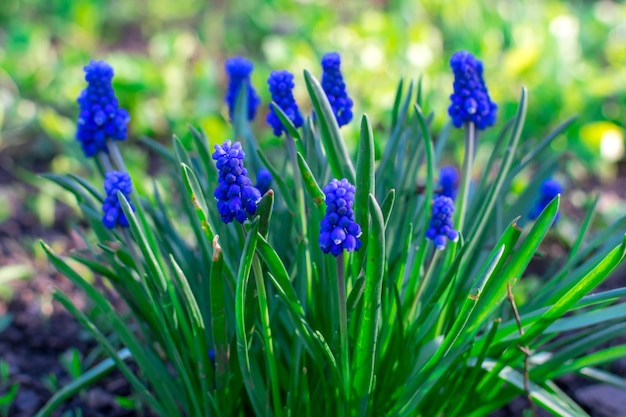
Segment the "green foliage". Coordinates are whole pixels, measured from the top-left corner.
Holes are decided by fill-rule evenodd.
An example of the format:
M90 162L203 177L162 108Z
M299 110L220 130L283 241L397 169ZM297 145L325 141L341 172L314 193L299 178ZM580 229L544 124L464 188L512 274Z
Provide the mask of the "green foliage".
M10 384L8 383L9 379L9 364L1 359L0 361L0 414L4 417L8 417L10 408L15 400L19 391L19 383Z
M111 358L84 373L58 393L37 417L47 416L57 404L116 366L125 375L141 400L161 416L242 415L435 416L482 416L523 394L555 414L585 416L585 412L555 386L553 379L569 371L608 381L616 381L614 376L597 368L623 354L623 346L588 353L625 331L624 288L588 295L624 261L626 252L625 217L590 239L590 222L597 205L592 204L565 261L552 264L548 280L535 289L525 285L527 302L516 306L513 293L552 229L562 197L555 198L534 222L521 227L533 198L511 192L517 176L528 175L538 184L553 172L554 164L546 168L541 152L527 152L532 146L547 147L571 122L561 124L541 142L532 141L524 131L529 96L523 88L514 116L486 141L476 139L470 126L466 130L466 143L477 144L477 152L488 149L490 167L476 176L471 148L466 147L459 215L461 238L440 252L426 238L437 171L446 156L446 143L458 143L456 132L445 126L433 142L433 114L423 112L431 103L422 96L422 83L399 83L386 141L379 140L367 115L361 118L361 132L353 158L315 77L307 70L303 73L315 117L310 116L296 135L277 139L285 151L265 154L244 117L234 121L233 128L243 135L249 173L265 165L273 173L277 187L262 198L257 214L243 225L222 223L212 196L217 183L208 141L200 129L191 129L192 140L186 143L174 137L172 150L146 139L145 143L157 152L168 175L155 178L153 191L140 190L131 195L135 213L122 194L117 195L131 226L127 229L104 230L100 218L102 195L87 182L75 176L48 176L73 194L92 230L85 249L70 257L106 279L127 304L130 320L46 244L42 244L52 264L87 294L95 310L107 318L125 348L119 353L100 328L60 291L54 296L88 329ZM362 250L335 258L323 254L317 242L325 206L320 187L337 174L356 179L355 214L364 231ZM133 373L125 361L132 356L141 372ZM375 146L381 146L381 159L376 163ZM135 174L135 184L145 175Z

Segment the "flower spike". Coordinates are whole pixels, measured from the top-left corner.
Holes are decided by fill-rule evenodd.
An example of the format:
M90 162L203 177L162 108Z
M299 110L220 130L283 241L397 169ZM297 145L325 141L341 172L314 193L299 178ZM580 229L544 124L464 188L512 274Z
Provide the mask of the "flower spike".
M106 193L106 197L102 207L104 214L102 220L104 226L109 229L113 229L117 226L125 227L129 226L128 220L119 203L117 192L120 191L129 201L131 207L134 212L134 207L130 200L130 195L132 191L132 184L131 179L128 173L120 171L110 171L105 174L104 187Z
M228 106L230 119L233 120L235 112L236 101L243 84L247 89L248 111L247 116L249 120L253 120L256 114L257 109L260 104L260 99L255 90L252 86L250 78L253 68L253 63L242 57L238 56L227 59L225 63L225 69L229 77L229 83L227 92L225 96L225 101Z
M214 193L221 218L224 223L229 223L236 219L239 223L243 223L246 219L248 214L251 215L255 214L257 205L261 198L259 191L251 185L251 181L247 176L247 171L243 164L245 154L239 142L232 144L228 140L222 145L215 145L215 151L211 157L216 161L216 166L219 171L218 182L218 186Z
M446 240L455 241L458 239L459 233L454 229L452 215L454 211L454 202L451 198L441 195L434 199L432 211L432 217L430 222L430 226L426 233L426 237L431 240L432 240L438 250L444 250L447 244Z
M341 61L340 55L335 52L331 52L324 55L321 62L323 70L322 80L321 81L322 87L330 103L338 124L340 127L350 122L353 117L352 109L353 103L346 90L346 86L340 69Z
M128 124L130 120L128 112L120 107L112 86L112 80L114 73L113 68L106 62L93 60L84 68L85 76L88 85L80 94L77 100L80 110L77 125L76 139L80 142L86 158L94 156L100 151L107 152L106 139L122 141L126 139Z
M327 205L325 217L322 220L319 241L320 246L324 253L330 253L336 257L340 255L344 249L348 251L357 251L361 246L361 242L359 238L362 232L360 226L354 220L354 213L353 209L355 188L345 178L340 181L334 178L323 190L326 197L325 201Z
M278 105L291 121L296 128L302 127L304 121L297 104L293 95L293 89L295 85L294 80L294 76L289 72L284 69L279 71L273 71L268 79L269 88L273 102ZM266 121L273 129L274 134L278 136L287 131L276 114L272 106L270 105L270 111L267 116Z
M451 102L448 111L455 127L460 128L466 123L473 122L478 130L483 130L495 124L498 106L492 102L483 78L483 64L470 53L466 51L460 51L453 54L450 60L450 65L454 74L454 93L450 96Z

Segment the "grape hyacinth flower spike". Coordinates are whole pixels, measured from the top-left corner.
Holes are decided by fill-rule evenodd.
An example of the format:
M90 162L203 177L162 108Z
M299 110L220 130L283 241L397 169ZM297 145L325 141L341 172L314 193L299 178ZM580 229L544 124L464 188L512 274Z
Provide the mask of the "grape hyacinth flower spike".
M452 241L456 241L460 235L458 233L454 228L452 217L452 213L454 212L454 201L449 197L441 195L436 197L433 204L430 226L426 233L426 237L434 242L436 249L441 250L445 249L447 243L446 239Z
M548 179L543 182L541 187L539 199L533 208L528 215L529 219L534 220L536 219L550 202L560 194L563 192L563 188L561 184L556 180L552 179ZM556 224L560 217L560 212L558 210L553 223L553 227Z
M353 210L355 187L344 178L340 181L334 178L323 190L327 207L325 216L322 220L319 241L320 247L325 254L330 253L336 257L343 253L343 250L350 251L357 251L361 246L361 242L359 238L361 234L361 228L354 220L354 212Z
M454 74L454 91L450 97L451 101L448 111L455 127L460 128L466 123L473 122L478 130L483 130L495 124L498 106L491 99L483 77L483 64L470 53L466 51L460 51L453 54L450 60L450 65Z
M446 196L454 200L456 198L458 181L459 179L459 174L456 168L452 166L445 166L440 169L439 178L439 188L438 195Z
M129 226L128 220L120 205L117 194L119 190L126 198L134 212L134 207L130 200L130 195L132 191L132 184L131 179L128 173L120 171L110 171L105 174L104 186L106 197L102 207L104 214L102 220L104 226L109 229L113 229L117 226L125 227Z
M341 62L341 58L339 54L334 51L323 56L321 63L323 70L322 80L321 81L322 87L328 99L338 124L340 127L349 123L353 117L352 109L353 103L346 90L346 86L340 68Z
M245 154L239 142L231 143L231 141L227 141L222 145L215 145L215 151L211 157L216 161L216 166L219 171L218 182L218 186L214 193L221 218L224 223L229 223L236 219L239 223L243 223L246 219L248 215L254 215L256 211L257 205L261 198L260 192L251 185L251 181L248 177L246 168L244 168L243 161Z
M295 86L293 74L285 70L279 70L271 73L268 79L269 88L272 100L285 114L297 129L303 125L303 118L293 95L293 89ZM278 117L275 112L272 105L269 106L270 111L267 115L266 120L269 125L273 128L274 135L278 136L287 131Z
M269 191L271 184L273 180L273 177L270 171L264 168L258 170L256 178L257 180L255 186L259 191L261 195L265 194Z
M130 118L126 110L120 107L112 86L112 79L114 75L113 69L107 62L93 60L84 68L85 76L88 85L79 95L77 99L80 111L77 123L76 139L81 143L82 149L86 157L93 157L99 152L107 152L106 140L122 141L126 139L128 125Z
M225 65L225 69L229 77L229 83L225 98L225 102L228 104L230 120L234 119L236 103L241 87L245 85L247 89L247 105L248 103L247 116L248 120L253 120L256 114L257 109L260 104L260 99L251 83L250 76L254 67L251 61L239 56L226 59Z

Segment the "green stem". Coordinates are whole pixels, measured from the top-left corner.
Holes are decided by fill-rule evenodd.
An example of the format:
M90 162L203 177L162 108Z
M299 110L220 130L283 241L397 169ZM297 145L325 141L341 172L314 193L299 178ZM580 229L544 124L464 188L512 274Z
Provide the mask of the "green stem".
M267 299L267 295L260 262L255 253L252 265L256 281L258 299L266 353L267 366L269 371L272 397L274 406L275 416L280 417L283 415L283 411L280 399L280 393L275 353L273 343L270 325L270 320Z
M104 177L106 173L113 170L110 160L108 156L105 152L101 151L97 153L97 159L99 163L99 167L102 172L101 173Z
M440 255L442 251L435 248L435 252L433 256L426 272L423 279L419 283L418 289L411 306L409 323L415 322L417 311L417 309L421 295L424 290L429 282L434 270L434 267L437 263Z
M350 399L350 376L349 355L348 336L347 313L347 303L345 279L344 256L343 250L337 258L337 271L338 299L340 334L341 351L343 372L345 403L348 406Z
M463 229L467 208L469 190L469 186L471 182L473 162L474 159L476 135L475 126L474 122L470 122L465 125L464 131L465 133L465 149L463 171L463 178L458 199L458 211L456 225L459 232L463 234Z
M117 145L115 141L108 139L106 142L110 157L114 167L119 171L128 172L127 170L121 154Z
M302 274L298 282L298 295L302 304L302 307L306 309L307 299L312 293L312 289L311 284L312 280L311 271L311 256L308 249L307 220L304 193L297 157L296 145L292 135L286 134L286 144L293 170L293 178L298 210L298 223L300 230L300 239L297 244L303 248L302 253L303 263L302 267L303 271L298 268L298 272Z
M304 310L308 304L308 297L311 297L312 288L311 254L308 248L307 220L304 193L300 170L297 158L296 144L292 135L286 134L286 145L293 171L293 181L296 194L297 208L297 218L299 229L300 228L297 254L298 264L297 269L299 274L297 281L298 297ZM294 366L296 371L293 372L294 379L292 387L297 388L300 382L297 378L299 374L298 370L301 366L302 344L298 340L294 346Z

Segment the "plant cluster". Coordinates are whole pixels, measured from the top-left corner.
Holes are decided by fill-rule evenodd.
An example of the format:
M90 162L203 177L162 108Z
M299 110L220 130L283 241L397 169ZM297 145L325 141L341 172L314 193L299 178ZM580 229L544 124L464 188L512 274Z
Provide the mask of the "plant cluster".
M450 60L455 78L449 111L452 123L464 132L464 159L460 170L441 164L447 143L455 141L457 129L447 128L435 139L428 130L434 116L424 114L421 82L399 83L383 153L376 161L374 133L368 115L362 115L356 156L349 154L339 126L352 122L352 103L336 53L323 56L321 84L307 69L303 75L314 113L303 117L291 92L297 79L285 70L271 73L267 82L273 99L265 119L284 145L284 154L267 155L257 141L249 121L258 113L258 98L250 82L251 63L238 57L225 64L231 80L225 99L230 107L234 141L225 140L211 152L204 133L192 127L193 147L187 148L174 136L173 151L145 139L172 174L157 180L150 196L133 192L115 136L108 137L93 159L105 178L105 192L77 176L47 176L74 194L93 233L86 236L87 248L69 257L104 278L129 307L127 312L117 312L108 299L47 245L43 246L52 263L87 294L95 310L107 317L121 342L120 348L60 291L54 295L93 335L110 357L84 380L85 385L114 366L119 368L148 406L161 416L296 415L378 416L485 416L522 393L535 405L559 415L586 416L586 412L558 388L553 379L572 372L619 385L625 383L600 367L626 353L626 345L602 348L603 343L625 332L625 288L590 294L624 260L626 251L625 218L591 238L588 234L597 199L590 203L576 240L568 244L568 257L552 264L539 291L524 304L515 303L514 291L546 236L557 226L562 187L552 180L557 160L542 161L542 152L572 121L561 124L537 146L525 147L522 133L527 107L527 92L523 88L515 116L502 123L486 166L477 171L473 166L477 148L501 115L489 95L481 62L465 51L454 54ZM521 173L533 172L534 184L519 196L511 192L512 182ZM38 415L43 416L74 390L64 390ZM134 373L126 361L133 360L141 371ZM248 173L256 173L256 187Z

